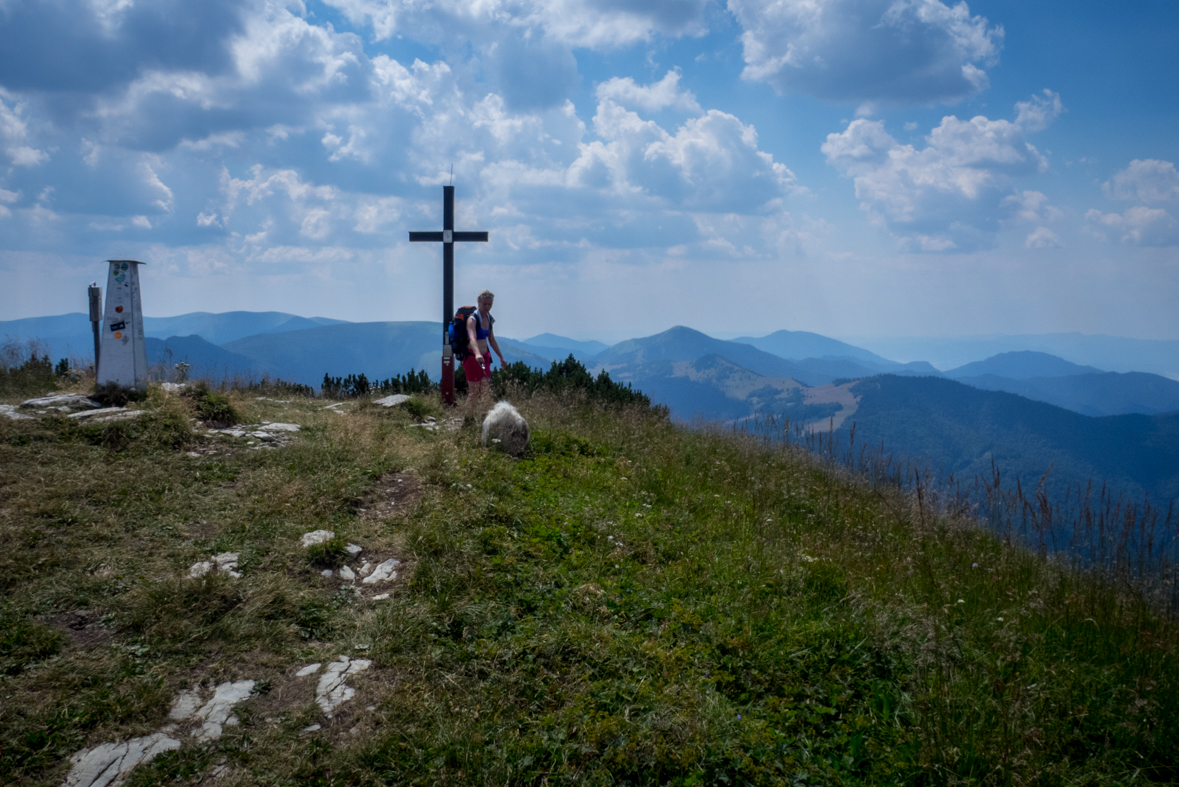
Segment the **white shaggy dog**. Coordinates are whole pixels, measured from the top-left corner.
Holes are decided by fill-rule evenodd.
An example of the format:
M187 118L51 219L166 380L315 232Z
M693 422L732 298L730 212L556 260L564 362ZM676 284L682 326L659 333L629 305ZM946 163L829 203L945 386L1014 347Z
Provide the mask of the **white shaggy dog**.
M521 455L529 442L530 434L528 424L513 405L506 401L500 401L490 411L483 422L482 441L484 445L497 444L504 450L513 455Z

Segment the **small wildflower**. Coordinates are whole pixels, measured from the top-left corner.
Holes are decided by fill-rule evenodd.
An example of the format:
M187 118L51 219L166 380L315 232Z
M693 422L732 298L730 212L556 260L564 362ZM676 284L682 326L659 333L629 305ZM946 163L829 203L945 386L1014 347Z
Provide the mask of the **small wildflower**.
M742 717L741 714L737 714L737 720L740 721Z
M972 563L972 569L977 569L979 566L980 565L976 562Z

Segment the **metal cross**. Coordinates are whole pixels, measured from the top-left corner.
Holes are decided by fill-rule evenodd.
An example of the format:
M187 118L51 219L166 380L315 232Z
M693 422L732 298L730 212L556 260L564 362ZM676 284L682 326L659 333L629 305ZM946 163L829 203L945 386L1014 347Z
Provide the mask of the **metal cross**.
M448 328L454 316L453 288L454 280L454 243L471 241L476 242L486 242L490 239L487 231L454 231L454 186L443 186L444 196L443 228L441 232L425 232L409 231L410 242L441 242L443 246L443 348L441 389L442 399L445 404L454 404L454 375L453 356L449 343Z

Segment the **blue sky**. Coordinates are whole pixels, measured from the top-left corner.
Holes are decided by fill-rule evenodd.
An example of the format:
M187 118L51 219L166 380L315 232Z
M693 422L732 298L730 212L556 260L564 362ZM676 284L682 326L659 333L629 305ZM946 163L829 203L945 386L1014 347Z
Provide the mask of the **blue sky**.
M304 3L159 0L0 0L0 320L84 310L84 289L110 257L144 260L144 311L157 317L194 311L275 310L353 320L436 320L440 308L440 251L407 241L407 230L439 228L441 191L453 165L460 228L490 230L492 242L458 248L457 301L490 287L505 336L548 332L615 340L685 324L720 336L788 329L842 336L951 335L1077 331L1159 339L1179 339L1179 46L1179 8L1172 2L942 2L938 0L660 0L638 4L619 0L313 0Z

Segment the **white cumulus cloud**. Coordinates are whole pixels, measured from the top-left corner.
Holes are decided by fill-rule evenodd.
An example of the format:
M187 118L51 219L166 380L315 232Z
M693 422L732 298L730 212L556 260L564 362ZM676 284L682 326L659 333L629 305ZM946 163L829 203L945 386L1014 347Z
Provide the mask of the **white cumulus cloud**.
M1058 235L1049 228L1041 226L1037 228L1027 236L1025 243L1026 248L1053 248L1064 247Z
M1045 170L1048 162L1026 138L1027 132L1040 129L1062 110L1057 95L1049 93L1017 106L1017 120L993 120L979 115L967 121L948 115L926 138L924 148L898 142L885 129L883 121L855 119L844 132L830 134L821 149L830 164L854 182L857 198L872 218L900 236L903 243L928 251L964 250L987 245L1000 219L1013 211L1027 214L1033 220L1051 216L1051 209L1036 191L1011 194L1015 179Z
M689 91L680 91L679 84L681 76L677 70L667 72L662 80L645 86L637 84L632 77L615 77L597 86L596 94L599 99L609 99L620 105L628 108L655 111L672 108L688 112L700 112L701 109L694 95Z
M1115 174L1111 180L1104 185L1105 191L1120 200L1135 200L1143 202L1160 202L1179 201L1179 175L1173 162L1152 159L1140 160L1136 159L1125 169Z
M938 0L729 0L728 6L744 30L742 36L746 79L765 81L781 92L802 92L835 101L910 103L957 100L986 88L989 81L983 68L996 63L1003 39L1003 29L972 13L964 1L950 7Z
M1167 247L1179 245L1179 223L1165 210L1140 206L1129 208L1121 214L1117 213L1104 214L1096 209L1089 210L1086 214L1087 229L1096 236L1103 239L1116 239L1125 244L1152 247Z

